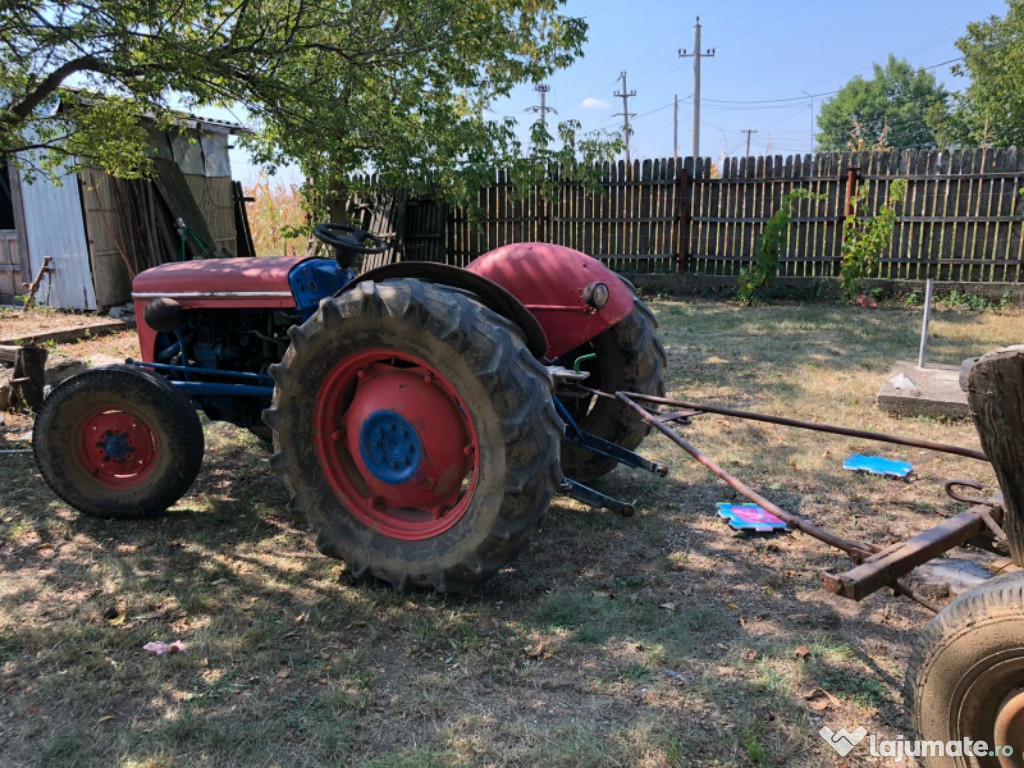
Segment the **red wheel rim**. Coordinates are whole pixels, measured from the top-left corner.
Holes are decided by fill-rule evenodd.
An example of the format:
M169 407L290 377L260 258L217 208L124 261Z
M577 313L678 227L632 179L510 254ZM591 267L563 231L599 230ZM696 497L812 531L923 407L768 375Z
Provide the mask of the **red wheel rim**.
M412 355L386 349L371 349L347 358L330 369L318 392L313 415L314 444L323 474L336 497L365 525L391 538L412 541L434 538L455 526L468 510L476 490L479 473L479 443L473 419L453 386L438 370Z
M145 421L132 413L117 409L109 409L88 417L82 425L78 449L78 457L85 470L98 482L112 489L129 489L144 483L155 465L158 452L156 435Z

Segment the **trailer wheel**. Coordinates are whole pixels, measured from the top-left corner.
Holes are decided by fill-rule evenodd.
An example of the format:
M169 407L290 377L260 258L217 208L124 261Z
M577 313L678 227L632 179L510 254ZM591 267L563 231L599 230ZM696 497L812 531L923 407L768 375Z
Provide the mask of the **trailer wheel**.
M33 431L33 452L42 476L54 492L75 509L92 516L112 518L131 518L157 515L176 502L192 486L201 466L204 449L203 429L190 400L157 374L126 365L89 369L67 379L51 391L38 412Z
M951 766L976 766L984 768L1018 768L1024 764L1024 598L1024 572L1016 572L995 578L961 596L937 615L924 631L911 659L906 678L905 699L918 739L924 741L985 741L988 747L984 754L958 757L922 757L923 765L935 768ZM995 745L1011 748L1012 754L993 755Z
M585 385L607 392L628 391L661 396L665 394L663 377L667 356L656 334L657 322L650 310L638 299L634 299L634 306L629 316L585 345L564 356L560 362L570 369L580 356L591 353L597 357L584 362L581 367L591 373ZM582 429L630 450L636 449L649 431L649 425L623 403L605 398L588 397L564 401L571 416ZM562 446L561 462L565 475L583 483L591 482L618 466L617 462L566 442Z
M397 587L431 587L440 592L464 592L508 563L523 547L543 517L560 478L558 452L561 423L554 414L549 373L528 351L517 327L459 290L411 279L377 282L367 281L323 304L304 325L290 329L291 345L280 364L271 368L276 384L272 407L263 414L275 435L274 469L282 474L293 495L291 507L317 529L317 545L324 554L345 560L356 578L368 573Z

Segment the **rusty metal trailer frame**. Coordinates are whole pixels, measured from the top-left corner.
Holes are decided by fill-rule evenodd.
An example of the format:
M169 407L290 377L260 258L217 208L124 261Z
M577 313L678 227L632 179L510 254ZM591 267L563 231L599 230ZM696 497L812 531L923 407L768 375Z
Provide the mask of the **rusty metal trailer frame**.
M956 488L967 487L979 490L981 486L969 480L949 480L945 489L953 499L972 504L969 509L907 540L887 547L843 537L781 508L729 473L676 431L675 426L687 423L692 416L710 413L932 450L987 462L987 454L974 449L756 413L689 401L629 392L608 393L585 387L575 381L574 387L593 396L617 399L739 493L787 523L788 529L800 531L845 552L856 567L839 575L826 572L821 575L822 586L831 593L858 601L883 588L890 588L937 613L941 608L899 580L915 568L955 547L971 543L994 551L1007 540L1002 527L1005 512L1001 493L987 500L964 495Z

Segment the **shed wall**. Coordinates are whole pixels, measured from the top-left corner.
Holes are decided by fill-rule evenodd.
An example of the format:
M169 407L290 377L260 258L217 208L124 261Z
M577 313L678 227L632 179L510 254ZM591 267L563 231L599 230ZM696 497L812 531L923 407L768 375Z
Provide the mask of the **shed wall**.
M21 184L27 243L29 249L31 272L37 274L45 258L50 256L52 271L37 297L41 303L65 309L96 310L97 306L90 266L88 247L85 235L81 197L77 175L64 174L58 186L41 174L30 184Z
M17 230L9 229L0 230L0 303L10 303L15 295L22 293L21 284L29 279L22 277L19 252Z

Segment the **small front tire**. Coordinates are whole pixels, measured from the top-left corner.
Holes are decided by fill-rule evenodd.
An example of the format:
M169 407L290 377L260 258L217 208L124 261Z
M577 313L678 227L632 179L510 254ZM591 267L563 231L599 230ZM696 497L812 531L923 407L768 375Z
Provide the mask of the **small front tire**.
M193 483L201 466L204 449L203 429L191 401L157 374L129 366L113 366L86 370L65 380L48 395L38 413L33 430L33 449L38 468L50 488L69 505L86 514L106 518L134 518L160 514L185 494Z

